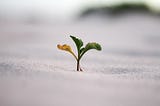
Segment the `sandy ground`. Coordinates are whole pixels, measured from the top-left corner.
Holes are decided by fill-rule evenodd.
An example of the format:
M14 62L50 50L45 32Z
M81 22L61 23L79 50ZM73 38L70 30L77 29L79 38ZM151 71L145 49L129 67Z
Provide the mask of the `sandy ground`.
M158 17L154 17L142 15L132 15L134 16L129 16L111 19L103 19L105 18L98 19L94 18L85 20L62 24L47 25L37 24L34 25L18 23L5 23L1 22L0 27L0 106L160 106L160 48L159 50L160 43L160 21ZM66 54L65 52L57 50L56 45L66 43L75 46L69 36L70 34L82 38L84 42L95 41L101 44L103 49L101 52L93 51L88 52L81 61L81 65L85 72L75 72L75 61L70 54Z

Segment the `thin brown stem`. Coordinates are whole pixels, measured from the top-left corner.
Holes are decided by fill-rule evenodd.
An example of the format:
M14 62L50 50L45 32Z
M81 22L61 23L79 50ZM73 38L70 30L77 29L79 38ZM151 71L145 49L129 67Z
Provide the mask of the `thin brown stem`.
M81 61L77 60L77 71L79 71L80 67L79 63L80 64L79 62Z

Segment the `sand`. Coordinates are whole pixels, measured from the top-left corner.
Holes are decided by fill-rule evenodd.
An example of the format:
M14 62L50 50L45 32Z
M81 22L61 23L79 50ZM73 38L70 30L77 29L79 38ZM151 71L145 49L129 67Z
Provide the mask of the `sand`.
M105 19L101 17L82 20L58 24L31 24L14 22L4 23L0 23L0 106L160 106L160 48L159 50L160 42L160 21L158 17L155 17L143 15L134 15L136 14L124 17ZM81 61L81 66L85 72L76 72L76 63L73 57L69 54L57 49L55 45L66 43L71 45L75 51L76 49L73 42L69 37L69 35L73 35L82 38L85 43L92 41L96 41L102 45L102 51L100 52L93 50L87 53Z

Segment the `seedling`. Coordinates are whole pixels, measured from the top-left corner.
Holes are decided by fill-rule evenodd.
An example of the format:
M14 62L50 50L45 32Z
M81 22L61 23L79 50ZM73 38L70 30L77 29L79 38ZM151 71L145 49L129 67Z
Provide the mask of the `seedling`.
M66 44L62 45L58 44L57 47L58 49L66 51L72 54L76 60L77 64L77 71L83 71L80 67L80 61L82 57L88 50L95 49L99 51L102 49L100 44L96 43L97 42L92 42L85 45L87 46L83 47L83 41L80 39L73 36L70 36L71 38L74 42L77 48L77 57L75 54L72 50L72 48L68 45Z

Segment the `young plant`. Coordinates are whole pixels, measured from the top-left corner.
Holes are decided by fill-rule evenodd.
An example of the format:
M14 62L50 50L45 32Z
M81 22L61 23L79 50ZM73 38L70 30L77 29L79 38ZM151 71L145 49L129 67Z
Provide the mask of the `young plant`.
M99 51L102 49L100 44L99 44L95 42L93 42L86 44L87 45L83 47L83 41L80 39L73 36L70 36L71 38L74 42L77 48L77 57L75 54L72 50L72 48L68 45L67 44L61 45L58 44L57 47L58 49L66 51L72 54L76 60L77 62L77 71L83 71L80 67L80 61L82 57L88 50L95 49Z

